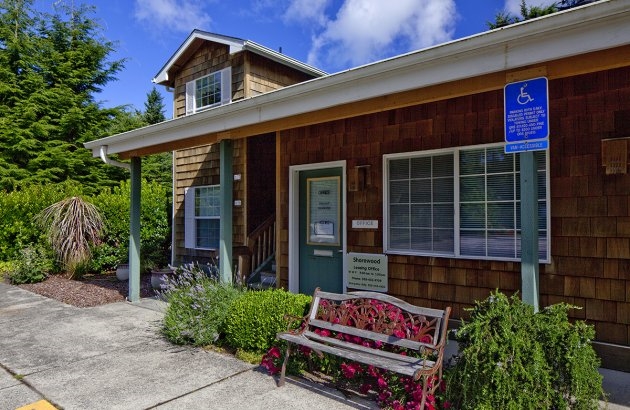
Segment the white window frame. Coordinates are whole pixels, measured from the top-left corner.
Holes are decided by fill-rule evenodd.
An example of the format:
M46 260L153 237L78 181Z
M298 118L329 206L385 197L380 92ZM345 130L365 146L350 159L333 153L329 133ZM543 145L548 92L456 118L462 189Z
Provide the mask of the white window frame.
M185 98L186 108L186 115L188 115L211 108L229 103L231 100L232 95L231 88L232 82L231 67L226 67L228 68L213 72L204 76L197 78L186 83L186 94ZM197 106L197 83L202 80L219 74L220 79L219 81L221 85L219 102L203 106Z
M460 152L463 151L501 147L505 144L494 144L457 147L443 149L387 154L383 155L383 249L385 254L415 255L419 256L442 257L461 259L494 260L520 262L520 257L513 258L505 257L462 255L460 250L461 228L460 208L461 204L460 195L460 171L459 166ZM454 207L453 211L454 221L454 248L453 253L417 251L411 250L390 249L389 233L390 229L389 212L390 203L389 198L390 193L389 178L389 161L393 160L426 156L434 156L448 153L453 153L453 168L454 180L453 189ZM545 177L546 181L545 200L547 206L546 213L546 239L547 247L545 257L539 259L541 263L550 263L551 255L551 218L549 156L548 149L545 154Z
M185 248L189 249L210 250L216 250L219 248L211 247L202 247L198 246L197 227L197 220L220 220L220 215L204 216L198 216L196 212L196 193L201 189L205 189L209 188L216 189L219 197L221 196L220 185L207 185L205 186L199 186L189 187L185 189L184 205L185 217L184 231L185 243Z

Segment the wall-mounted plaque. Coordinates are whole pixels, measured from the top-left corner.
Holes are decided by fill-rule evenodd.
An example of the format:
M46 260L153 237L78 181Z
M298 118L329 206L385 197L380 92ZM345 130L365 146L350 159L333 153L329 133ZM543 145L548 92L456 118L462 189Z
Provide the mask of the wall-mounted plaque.
M388 288L388 273L387 256L382 254L347 253L347 287L349 288L382 292L387 292Z

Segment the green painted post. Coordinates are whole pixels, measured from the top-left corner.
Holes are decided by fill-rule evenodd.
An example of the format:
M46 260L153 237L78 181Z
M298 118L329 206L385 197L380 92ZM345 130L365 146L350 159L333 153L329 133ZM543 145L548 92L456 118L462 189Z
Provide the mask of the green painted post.
M129 289L128 300L132 302L138 301L140 297L140 212L141 190L141 157L131 157L131 185L130 208L130 231L129 254L129 280L128 278Z
M220 266L220 281L226 283L232 283L233 277L232 266L232 247L233 217L232 205L233 199L233 177L232 160L233 152L231 140L222 140L220 143L220 188L221 195L220 200L220 242L219 246Z
M520 173L521 217L521 265L522 287L522 298L524 302L533 306L536 313L539 309L539 260L538 253L539 249L538 242L538 198L537 175L537 166L536 159L532 151L520 153Z

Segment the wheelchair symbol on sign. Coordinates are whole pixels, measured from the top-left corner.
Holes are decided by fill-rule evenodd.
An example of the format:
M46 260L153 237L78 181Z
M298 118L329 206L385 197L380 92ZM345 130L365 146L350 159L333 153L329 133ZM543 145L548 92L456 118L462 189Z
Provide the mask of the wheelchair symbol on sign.
M517 98L517 100L518 104L523 105L535 100L525 91L526 86L527 88L527 83L526 83L521 87L520 88L520 93Z

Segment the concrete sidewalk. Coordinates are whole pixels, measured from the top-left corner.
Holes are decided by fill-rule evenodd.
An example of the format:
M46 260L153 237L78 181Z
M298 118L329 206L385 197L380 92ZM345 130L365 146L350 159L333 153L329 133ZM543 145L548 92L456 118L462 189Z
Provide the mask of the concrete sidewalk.
M11 410L43 400L63 409L282 409L353 409L376 408L375 403L343 395L338 391L300 379L289 379L284 387L278 388L274 379L256 367L227 355L196 348L171 345L159 335L159 325L164 305L152 299L145 299L137 303L115 303L92 308L76 308L0 282L0 410ZM630 374L604 370L606 390L611 394L609 409L630 409Z

